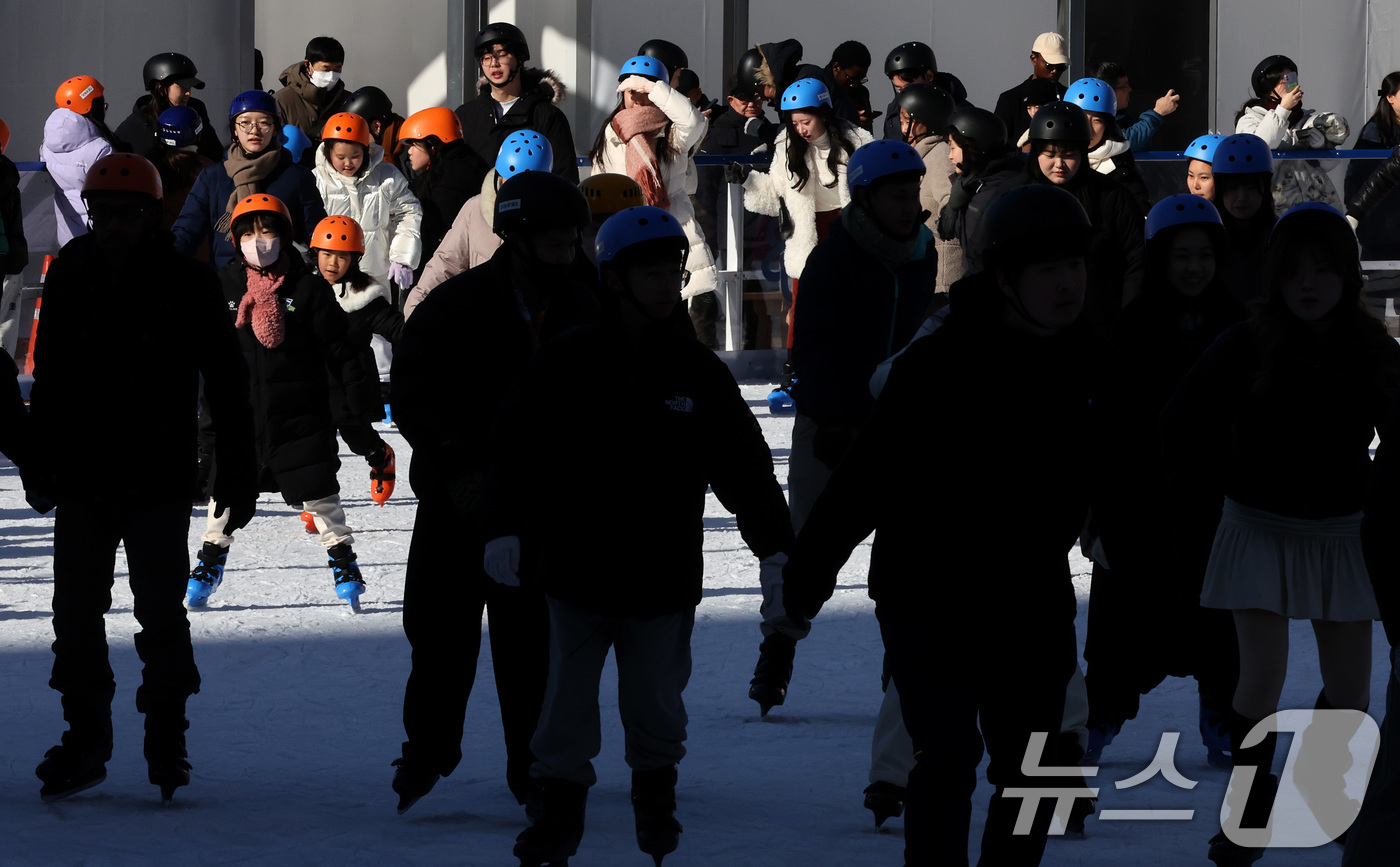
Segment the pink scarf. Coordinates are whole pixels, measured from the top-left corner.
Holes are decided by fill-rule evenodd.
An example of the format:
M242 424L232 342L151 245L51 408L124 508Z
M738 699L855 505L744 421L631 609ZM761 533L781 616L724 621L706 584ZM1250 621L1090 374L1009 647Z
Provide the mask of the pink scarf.
M626 146L625 163L626 173L642 187L646 204L667 209L670 203L668 191L660 176L657 153L656 134L666 128L669 120L659 107L647 105L621 109L612 120L612 127Z
M235 325L239 329L251 322L253 334L262 345L270 349L275 348L283 342L285 335L283 304L277 293L286 276L285 254L269 270L264 271L245 266L246 291L239 303Z

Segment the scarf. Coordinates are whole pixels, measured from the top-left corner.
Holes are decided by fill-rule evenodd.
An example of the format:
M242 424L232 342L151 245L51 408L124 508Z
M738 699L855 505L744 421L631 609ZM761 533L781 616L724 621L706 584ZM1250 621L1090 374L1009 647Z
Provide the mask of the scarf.
M287 255L285 251L277 262L266 271L245 265L246 290L238 306L235 328L241 328L251 322L253 334L264 347L272 349L280 345L285 338L285 326L282 302L276 291L283 285L287 271Z
M656 134L665 128L670 119L654 104L621 109L614 117L611 125L626 146L625 165L626 173L642 187L646 204L669 210L669 194L660 176L657 153Z
M866 210L853 203L843 209L841 217L844 227L858 246L878 259L892 271L901 265L916 258L920 258L933 233L920 223L918 229L909 239L895 239L884 233Z
M1110 174L1117 168L1112 158L1130 150L1130 146L1127 142L1110 140L1106 138L1099 146L1088 153L1089 164L1092 169L1102 174Z
M279 164L282 156L282 148L270 146L262 152L251 156L246 154L236 140L228 147L227 158L223 164L225 171L234 183L234 190L227 203L225 213L215 222L214 231L216 235L227 234L231 227L232 213L237 204L246 197L262 191L263 184Z

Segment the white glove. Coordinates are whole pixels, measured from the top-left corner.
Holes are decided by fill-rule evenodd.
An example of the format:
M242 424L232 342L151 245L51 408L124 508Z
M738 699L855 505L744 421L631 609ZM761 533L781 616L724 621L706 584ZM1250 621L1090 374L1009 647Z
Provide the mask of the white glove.
M651 93L656 84L656 81L636 75L630 75L619 83L616 89L617 92L632 91L643 93Z
M495 538L485 545L483 561L483 568L492 579L500 584L513 587L521 586L518 571L520 559L520 539L515 535Z
M1344 217L1355 233L1359 228L1359 220L1350 214L1348 214Z
M1321 149L1325 147L1327 143L1327 139L1322 129L1315 126L1308 126L1301 129L1298 134L1299 142L1309 149Z
M412 269L403 264L396 262L391 262L389 268L389 274L390 280L406 290L411 288L414 281Z

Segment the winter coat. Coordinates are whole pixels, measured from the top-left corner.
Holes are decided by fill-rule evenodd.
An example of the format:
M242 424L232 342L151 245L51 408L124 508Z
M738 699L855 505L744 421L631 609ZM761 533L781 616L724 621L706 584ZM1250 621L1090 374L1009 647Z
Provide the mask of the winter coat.
M1261 105L1249 105L1236 123L1236 133L1252 133L1261 138L1274 150L1324 149L1344 143L1345 135L1338 141L1328 141L1324 126L1315 126L1317 121L1333 115L1307 110L1302 112L1302 119L1294 121L1290 112L1281 107L1271 109ZM1338 165L1336 160L1282 160L1275 163L1273 181L1273 195L1276 214L1280 215L1293 206L1305 202L1323 202L1343 211L1345 207L1327 173Z
M54 502L101 503L119 510L134 497L132 467L139 464L139 496L142 502L189 502L196 475L197 404L201 386L219 427L215 458L238 480L252 476L253 420L249 400L247 369L214 272L207 265L176 253L168 233L162 231L131 253L130 262L113 269L101 255L95 236L83 235L65 245L49 269L44 288L43 336L37 343L30 418L42 477L51 475L49 496ZM139 406L139 424L129 421Z
M559 281L547 286L548 308L533 321L524 318L520 281L512 276L514 258L509 248L502 248L486 263L446 281L421 302L419 314L409 319L395 348L390 397L397 426L414 450L409 473L411 485L421 499L451 500L464 520L480 526L480 507L472 500L495 456L490 447L492 429L506 395L542 343L577 326L597 322L597 301L593 289L580 283Z
M490 170L465 143L459 141L445 144L438 149L429 168L416 174L410 184L411 191L417 197L423 213L420 231L422 246L419 264L430 260L466 201L477 194L486 175Z
M1018 141L1021 135L1029 129L1030 121L1024 101L1031 82L1036 80L1033 74L1014 87L1002 92L999 96L993 113L1005 123L1008 133L1008 141ZM1062 99L1067 90L1067 86L1057 81L1055 84L1058 98Z
M493 230L494 212L497 193L495 169L488 173L479 193L464 204L431 259L425 266L419 279L408 295L403 313L408 318L429 292L450 278L469 270L489 260L502 243L502 239Z
M384 151L377 145L371 143L368 154L369 168L357 177L346 177L331 167L322 147L315 148L315 183L328 215L345 215L355 220L364 232L365 250L359 264L361 269L379 283L387 283L390 263L395 262L412 269L418 268L421 251L420 229L422 209L403 175L393 165L383 162Z
M137 99L130 114L114 132L117 137L130 145L132 152L150 159L155 152L166 146L163 141L157 124L153 128L150 104L155 97L148 92ZM196 111L204 125L197 142L198 152L214 163L222 160L226 152L217 131L211 122L206 106L201 100L191 97L187 106Z
M952 95L959 109L973 105L968 101L966 87L955 75L945 72L936 72L931 83ZM901 128L898 103L892 99L885 112L882 138L900 141L904 141L905 137Z
M215 267L221 269L236 257L235 245L226 234L214 235L213 227L225 213L234 185L222 162L206 168L199 176L188 194L182 211L172 227L177 249L190 256L208 238ZM264 184L263 191L281 200L291 213L293 233L296 242L307 243L316 224L326 216L311 170L294 163L289 152L282 148L283 157Z
M21 194L18 187L20 179L16 164L0 153L0 277L21 273L28 263L28 246L23 227Z
M940 214L939 237L944 240L956 239L961 249L963 271L966 276L983 270L982 253L985 245L982 238L981 221L991 203L1004 191L1027 182L1026 173L1027 160L1021 152L1010 152L992 158L974 174L955 175L951 183L948 203Z
M1343 339L1320 344L1300 335L1288 336L1278 358L1273 388L1257 394L1260 358L1252 325L1245 321L1227 330L1196 363L1162 413L1161 423L1169 470L1184 485L1193 484L1218 492L1243 505L1294 518L1317 519L1350 515L1363 509L1371 468L1369 449L1376 428L1384 425L1393 397L1392 390L1377 387L1375 363ZM1392 370L1400 369L1400 349L1376 324L1373 343Z
M1400 196L1392 198L1389 194L1400 180L1400 148L1396 148L1386 160L1350 160L1346 171L1344 187L1347 204L1346 213L1359 220L1357 234L1367 258L1390 259L1400 257ZM1382 143L1378 125L1373 121L1364 128L1356 145L1356 149L1382 149L1392 147Z
M868 384L875 367L910 341L924 319L935 293L938 267L932 233L921 227L926 236L913 257L894 268L859 244L846 223L856 206L851 204L831 227L827 238L815 247L807 261L811 266L801 284L801 303L795 307L791 356L794 369L800 372L792 391L797 412L814 420L819 426L854 430L865 422L874 404Z
M705 492L711 488L724 508L735 514L744 541L759 559L789 549L793 539L788 509L774 474L772 454L728 367L674 321L652 328L635 347L610 317L608 324L577 330L544 347L513 391L497 430L500 457L489 474L488 490L491 536L518 535L521 540L523 582L539 584L550 595L603 617L650 618L694 609L702 599ZM588 541L597 531L578 516L594 510L622 517L628 528L627 551L620 557ZM561 449L554 426L567 419L570 446ZM555 396L549 402L537 399L544 390ZM637 357L650 360L639 369Z
M101 134L96 124L84 116L65 108L57 108L47 118L40 156L57 188L54 196L58 241L61 246L74 238L87 232L87 209L80 193L88 171L96 161L113 152L113 147Z
M938 221L943 207L948 202L955 174L949 157L950 149L947 138L941 135L929 135L914 144L914 148L924 160L926 170L920 186L920 203L929 214L924 223L935 235L935 249L937 253L938 268L937 291L946 293L953 283L963 276L962 251L956 239L945 241L936 237Z
M768 172L752 172L744 182L744 207L756 213L779 217L784 203L793 223L793 236L786 240L783 253L784 270L790 278L797 279L802 276L807 258L818 242L816 219L816 200L815 185L823 182L819 173L826 171L825 160L818 166L814 148L808 148L806 162L810 174L807 184L800 190L795 189L796 178L788 169L788 131L784 128L776 138L773 150L773 159ZM842 209L851 203L847 180L847 158L843 158L838 169L835 185ZM855 126L846 123L844 130L856 149L873 140L870 134ZM832 148L839 147L833 139Z
M236 330L249 373L249 387L255 422L255 447L259 491L281 492L288 505L338 494L339 446L331 413L330 380L343 384L352 414L360 419L369 417L372 409L359 402L366 392L360 358L361 348L350 340L348 321L325 280L308 268L294 251L282 254L289 270L277 293L283 304L285 339L275 348L267 348L255 337L250 324ZM246 291L246 270L240 258L231 262L219 273L230 323L236 319L238 305ZM222 472L216 461L215 474Z
M1190 370L1221 333L1245 319L1245 311L1230 295L1218 276L1196 297L1190 298L1162 284L1151 287L1126 307L1113 325L1111 342L1146 389L1155 413L1160 413Z
M667 82L657 81L649 95L651 102L671 120L667 142L676 156L668 163L661 163L658 168L670 201L669 211L680 224L691 244L686 266L692 276L682 293L686 299L715 290L717 283L716 271L713 258L695 218L687 187L687 175L691 161L691 155L703 141L707 128L704 118L684 95L671 89ZM609 172L627 175L626 160L627 147L609 122L604 132L604 144L601 154L593 161L594 172Z
M1072 631L1077 605L1066 556L1083 528L1091 504L1110 559L1131 566L1161 551L1150 538L1155 458L1152 417L1109 347L1078 323L1051 337L1037 337L1004 325L993 276L985 273L964 278L950 290L951 312L942 327L912 344L896 362L873 412L813 508L784 571L784 598L788 611L811 615L832 594L838 572L855 546L874 531L868 591L878 606L917 611L956 610L981 612L995 619L998 632L1051 623ZM908 475L910 454L939 455L937 490L910 494Z
M282 72L278 79L284 86L273 95L280 111L282 124L291 124L299 128L313 142L319 142L326 121L337 112L346 92L346 85L342 79L326 90L311 83L303 68L304 61L297 61Z
M331 402L337 425L345 418L365 422L381 421L384 417L379 381L377 374L378 365L372 342L376 335L392 344L400 339L404 325L404 317L394 305L388 289L381 283L373 281L363 289L356 289L343 282L330 287L341 309L346 313L348 324L348 342L357 348L360 368L363 376L359 395L352 401L346 393L346 386L331 378ZM363 414L355 415L357 409Z
M1093 170L1119 183L1132 197L1144 215L1151 209L1150 197L1145 184L1135 164L1135 159L1127 142L1117 142L1106 138L1098 147L1089 152L1089 164Z
M522 68L519 75L523 83L522 96L503 116L498 116L497 101L492 97L490 83L484 78L478 78L478 96L458 107L455 112L461 122L464 140L486 167L494 167L501 145L510 134L526 128L539 133L550 142L554 158L552 172L578 184L577 152L568 118L559 107L566 100L567 90L560 76L552 70Z

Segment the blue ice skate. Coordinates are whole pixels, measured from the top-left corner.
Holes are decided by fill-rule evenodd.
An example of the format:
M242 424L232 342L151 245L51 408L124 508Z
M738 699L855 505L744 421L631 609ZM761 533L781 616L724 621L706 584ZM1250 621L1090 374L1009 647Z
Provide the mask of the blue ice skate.
M187 605L192 608L200 608L205 607L209 598L221 584L228 551L228 547L222 547L206 541L198 554L198 560L187 583Z
M361 610L360 597L366 588L352 549L348 543L343 543L326 550L335 581L335 588L337 596L348 603L351 609L358 614Z

